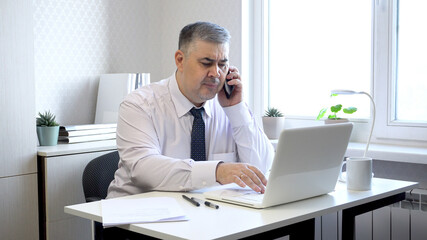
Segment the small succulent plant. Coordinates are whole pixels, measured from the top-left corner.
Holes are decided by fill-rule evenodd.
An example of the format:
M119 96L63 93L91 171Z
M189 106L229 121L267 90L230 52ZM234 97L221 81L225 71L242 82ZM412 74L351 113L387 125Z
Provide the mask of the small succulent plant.
M54 126L59 126L59 125L55 120L56 116L49 111L44 111L46 112L42 114L39 111L38 116L36 119L36 125L39 126L45 126L49 127Z
M273 107L271 108L269 107L265 112L264 116L267 117L283 117L283 114L277 109Z

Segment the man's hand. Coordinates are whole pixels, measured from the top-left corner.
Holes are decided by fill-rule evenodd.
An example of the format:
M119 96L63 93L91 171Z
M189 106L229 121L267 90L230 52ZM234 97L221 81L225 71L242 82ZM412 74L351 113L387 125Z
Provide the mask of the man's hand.
M265 187L267 183L267 180L262 172L256 167L249 164L241 163L219 163L217 167L216 174L216 178L218 183L223 184L235 183L242 187L249 187L255 191L261 193L265 193Z
M229 100L226 96L223 89L221 87L221 89L218 93L218 100L221 106L223 107L227 107L235 105L239 103L243 100L242 92L243 88L242 83L239 72L237 68L233 66L229 66L229 74L226 75L226 79L232 79L227 84L234 85L234 89ZM226 84L225 81L224 84Z

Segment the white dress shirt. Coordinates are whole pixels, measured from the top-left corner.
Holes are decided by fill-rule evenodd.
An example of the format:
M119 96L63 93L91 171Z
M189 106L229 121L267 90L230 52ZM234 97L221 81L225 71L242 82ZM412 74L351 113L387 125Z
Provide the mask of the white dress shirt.
M265 173L270 167L274 153L273 146L257 124L246 104L242 102L234 106L223 108L215 98L205 102L203 117L205 124L206 151L207 161L194 161L190 157L192 123L194 118L189 111L194 106L180 91L174 74L167 79L143 87L130 93L120 105L117 129L117 145L120 157L118 168L108 190L108 198L135 194L153 190L178 191L187 191L217 185L216 178L216 167L219 162L240 162L249 163L256 166Z

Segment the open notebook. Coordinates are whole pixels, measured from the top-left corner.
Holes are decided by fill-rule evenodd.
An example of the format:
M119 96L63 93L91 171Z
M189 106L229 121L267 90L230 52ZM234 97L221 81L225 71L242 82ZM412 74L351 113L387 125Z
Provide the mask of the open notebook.
M206 198L232 203L255 208L264 208L325 194L333 191L336 184L343 159L346 151L353 126L351 122L341 124L332 124L313 127L287 129L282 131L277 145L276 152L268 178L268 183L264 194L260 194L248 188L233 188L210 191L203 193Z

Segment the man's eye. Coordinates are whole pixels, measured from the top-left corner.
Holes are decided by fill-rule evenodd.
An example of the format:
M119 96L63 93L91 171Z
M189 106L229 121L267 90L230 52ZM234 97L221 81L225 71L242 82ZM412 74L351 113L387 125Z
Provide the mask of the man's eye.
M202 65L207 67L211 65L211 63L202 63Z

